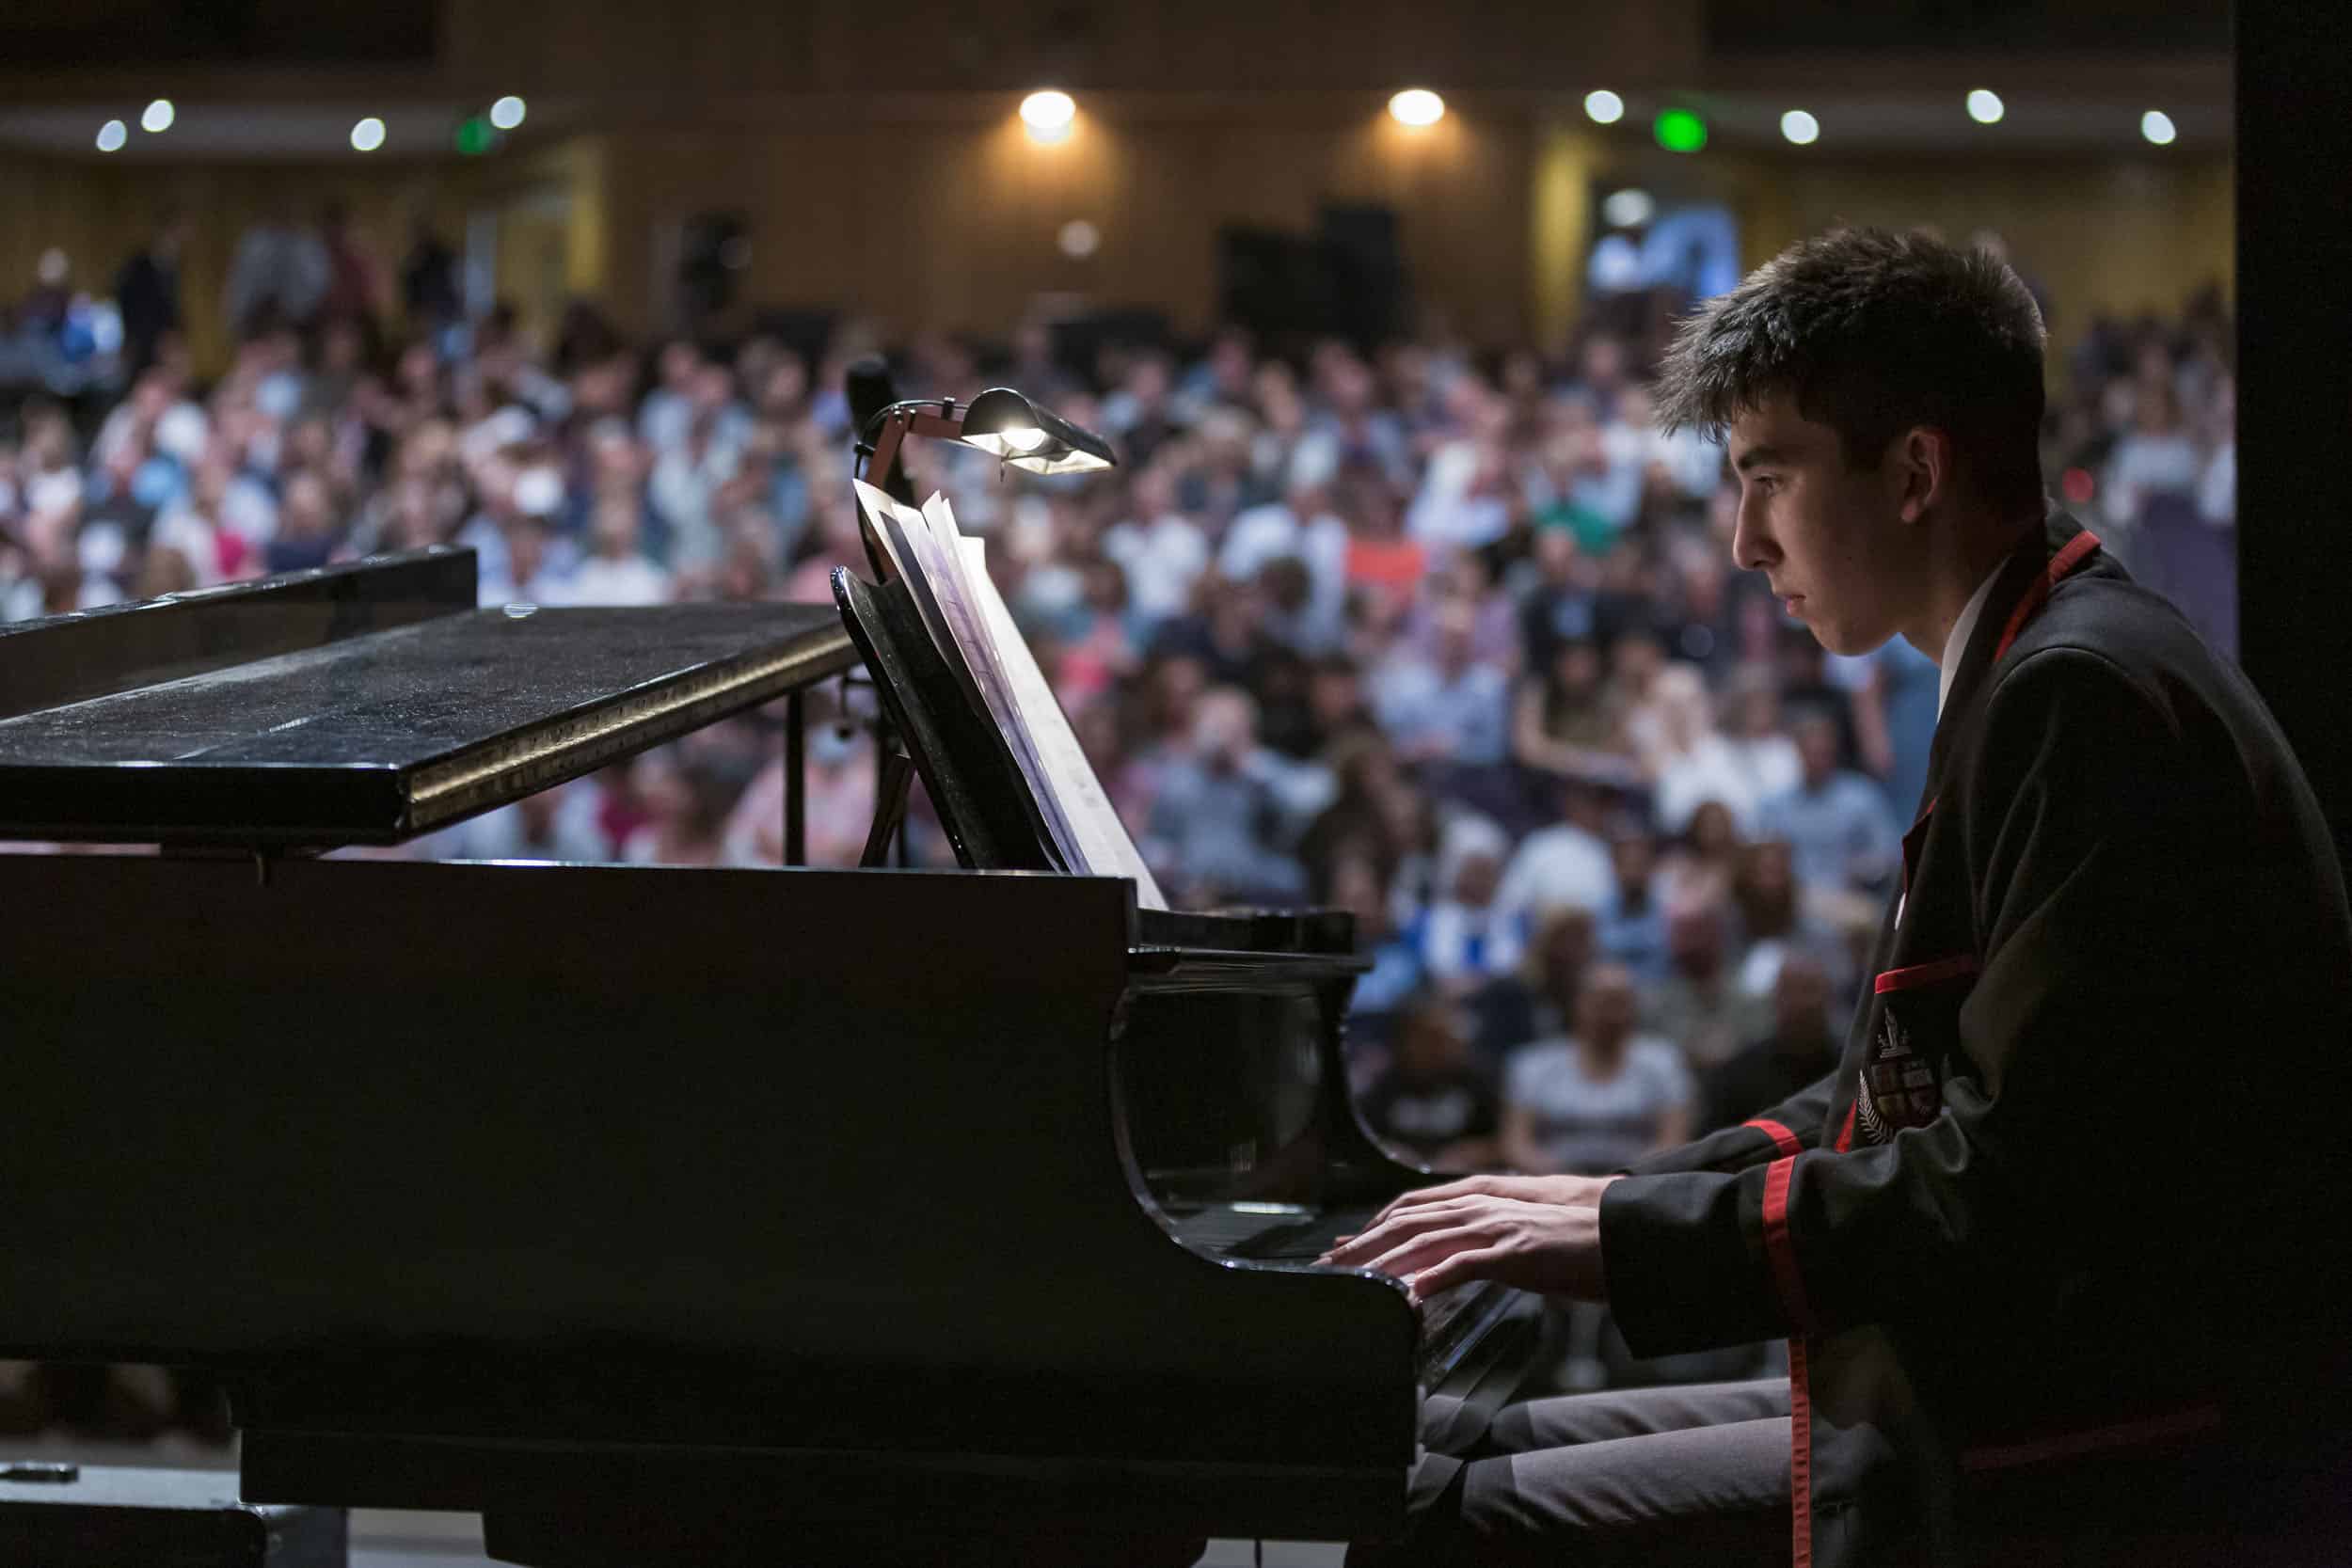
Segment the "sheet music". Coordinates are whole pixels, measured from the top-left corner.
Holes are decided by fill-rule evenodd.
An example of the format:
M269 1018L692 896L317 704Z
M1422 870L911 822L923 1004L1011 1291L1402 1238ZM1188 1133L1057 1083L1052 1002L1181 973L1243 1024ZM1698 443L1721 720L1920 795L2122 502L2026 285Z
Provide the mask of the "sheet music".
M1058 860L1069 871L1083 872L1088 864L1079 837L1063 813L1049 773L1041 760L982 617L970 597L952 541L956 532L950 516L944 535L925 513L916 513L864 481L853 480L854 491L891 556L944 659L954 669L1001 733L1040 812Z
M917 549L932 545L927 522L917 514L865 482L852 479L853 489L894 574L906 587L918 614L944 661L975 705L989 705L969 652L975 645L959 637L947 621L938 598L934 575ZM930 561L935 565L936 549L930 550Z
M1129 878L1135 881L1138 907L1167 910L1165 896L1118 815L1058 703L987 571L982 539L959 534L944 498L934 495L924 510L941 530L960 560L964 595L979 607L994 651L1009 679L1009 689L1064 817L1076 837L1084 865L1090 874Z

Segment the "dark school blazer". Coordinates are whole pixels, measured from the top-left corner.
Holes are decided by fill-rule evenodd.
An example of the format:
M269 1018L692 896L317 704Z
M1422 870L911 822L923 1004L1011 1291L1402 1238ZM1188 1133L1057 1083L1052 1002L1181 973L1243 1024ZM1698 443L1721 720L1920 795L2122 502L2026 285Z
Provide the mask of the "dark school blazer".
M1605 1193L1599 1220L1611 1306L1631 1348L1645 1355L1790 1336L1795 1563L1998 1560L1994 1535L2018 1527L1998 1488L2011 1476L2186 1445L2277 1463L2283 1402L2352 1310L2334 1291L2331 1214L2352 1206L2342 1152L2352 1027L2352 917L2326 821L2288 744L2249 683L2071 518L2055 511L2004 564L1965 648L1933 741L1925 810L1905 837L1903 882L1877 938L1873 985L1833 1074L1756 1119L1642 1162ZM2072 1483L2053 1490L2068 1513L2119 1506ZM2182 1501L2142 1497L2155 1520Z

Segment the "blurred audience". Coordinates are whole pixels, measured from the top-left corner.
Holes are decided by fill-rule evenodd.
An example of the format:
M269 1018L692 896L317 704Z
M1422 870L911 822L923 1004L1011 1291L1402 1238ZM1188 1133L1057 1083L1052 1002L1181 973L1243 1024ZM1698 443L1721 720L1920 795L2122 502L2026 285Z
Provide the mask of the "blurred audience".
M1351 1036L1382 1135L1429 1161L1604 1170L1699 1123L1742 1119L1821 1069L1900 866L1899 833L1919 808L1939 685L1933 661L1899 642L1862 659L1832 657L1727 556L1738 491L1713 446L1653 429L1645 382L1658 337L1588 321L1554 348L1467 349L1438 329L1391 341L1117 341L1074 356L1057 324L1032 317L994 342L923 331L896 358L908 390L958 398L1009 381L1114 439L1122 466L1104 476L1028 478L941 441L904 449L918 492L944 489L971 531L1137 843L1180 904L1326 903L1352 911L1372 970L1359 983ZM844 319L824 341L751 330L732 340L634 343L580 301L539 341L509 306L469 313L453 248L420 218L395 265L344 213L273 210L237 240L221 299L184 299L180 267L196 218L171 211L112 276L121 332L110 347L63 251L47 252L0 334L0 619L13 620L435 544L474 548L483 602L583 606L826 597L830 567L865 567L850 490L844 366L883 343L871 324ZM2088 320L2052 395L2043 462L2053 491L2224 645L2235 483L2230 320L2217 290L2170 319ZM407 847L407 854L749 865L780 862L785 780L777 716L760 713ZM859 683L809 704L810 858L853 864L873 800L872 693ZM223 315L236 347L209 377L188 363L186 313ZM921 808L908 828L916 864L953 861Z

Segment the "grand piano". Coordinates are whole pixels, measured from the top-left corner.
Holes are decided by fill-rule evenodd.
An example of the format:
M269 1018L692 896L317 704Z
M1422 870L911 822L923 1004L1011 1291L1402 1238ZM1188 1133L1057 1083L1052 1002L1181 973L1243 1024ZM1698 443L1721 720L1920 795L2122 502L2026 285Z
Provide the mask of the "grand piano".
M230 1387L247 1501L480 1511L492 1555L546 1568L841 1559L993 1560L1184 1560L1187 1537L1370 1537L1398 1525L1419 1441L1472 1431L1518 1384L1535 1335L1530 1298L1480 1284L1415 1306L1396 1280L1311 1260L1391 1196L1433 1179L1377 1148L1351 1108L1342 1050L1356 958L1344 915L1139 911L1131 881L1022 869L719 869L345 859L321 850L405 840L757 705L796 697L863 665L901 683L885 615L852 584L841 605L477 610L470 553L445 548L0 631L0 838L151 846L151 853L0 854L0 1020L8 1091L0 1097L0 1355L206 1367ZM994 864L984 781L925 773L967 865ZM918 742L952 742L894 703Z

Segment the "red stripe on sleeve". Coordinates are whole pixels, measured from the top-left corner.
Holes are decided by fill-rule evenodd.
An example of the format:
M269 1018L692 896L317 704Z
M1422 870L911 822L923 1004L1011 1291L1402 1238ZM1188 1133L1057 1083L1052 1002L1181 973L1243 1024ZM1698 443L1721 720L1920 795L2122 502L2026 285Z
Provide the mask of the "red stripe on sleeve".
M1849 1111L1835 1144L1835 1151L1840 1153L1851 1151L1855 1122L1855 1115L1858 1105L1858 1101L1850 1103Z
M1787 1156L1773 1162L1767 1170L1763 1201L1764 1244L1776 1290L1787 1316L1802 1332L1810 1332L1814 1325L1789 1233L1788 1208L1794 1156Z
M1793 1155L1801 1150L1803 1146L1795 1134L1784 1125L1772 1119L1757 1117L1744 1122L1742 1126L1764 1132L1771 1139L1781 1155Z
M1980 962L1973 954L1962 953L1923 964L1909 966L1879 974L1874 983L1874 993L1883 995L1894 991L1934 984L1944 980L1974 974L1980 969Z

